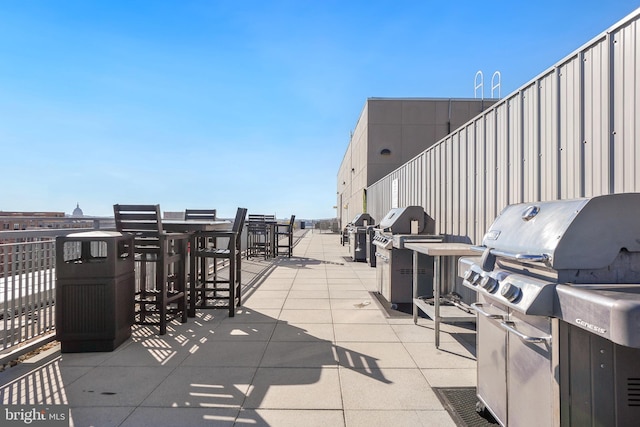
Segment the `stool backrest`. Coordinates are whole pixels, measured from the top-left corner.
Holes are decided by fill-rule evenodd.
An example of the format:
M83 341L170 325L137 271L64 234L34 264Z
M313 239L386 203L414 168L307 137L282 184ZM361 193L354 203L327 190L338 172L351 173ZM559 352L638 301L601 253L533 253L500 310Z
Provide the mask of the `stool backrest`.
M217 215L216 209L185 209L185 220L217 220L216 214Z
M240 246L242 230L243 230L247 213L247 208L238 208L234 222L232 226L232 231L236 232L236 241L234 242L238 247Z
M114 204L114 217L116 225L116 230L120 232L133 234L134 238L134 253L159 253L161 249L160 236L163 231L159 205L130 205Z
M248 228L248 232L252 234L266 234L267 230L267 225L266 221L267 221L266 215L258 214L249 214L248 217L247 224Z

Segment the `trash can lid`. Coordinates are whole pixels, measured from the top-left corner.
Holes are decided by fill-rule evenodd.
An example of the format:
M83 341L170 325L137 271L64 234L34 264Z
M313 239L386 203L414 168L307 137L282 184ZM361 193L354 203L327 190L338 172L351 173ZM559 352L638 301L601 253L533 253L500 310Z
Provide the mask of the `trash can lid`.
M81 232L68 234L66 237L72 237L95 238L102 238L115 237L119 237L123 235L122 233L113 231L107 231L97 230L95 231Z

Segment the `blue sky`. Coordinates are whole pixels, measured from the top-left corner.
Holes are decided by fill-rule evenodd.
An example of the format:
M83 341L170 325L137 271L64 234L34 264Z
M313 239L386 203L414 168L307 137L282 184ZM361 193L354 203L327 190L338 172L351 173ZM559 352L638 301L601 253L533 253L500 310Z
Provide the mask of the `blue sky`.
M474 98L474 74L481 69L485 76L485 97L490 95L488 80L495 70L501 71L503 98L635 10L640 4L620 0L522 1L322 1L214 1L126 1L0 0L0 119L1 175L0 211L72 211L77 202L87 215L112 215L113 203L159 203L164 211L216 207L221 216L233 216L238 205L255 212L310 219L335 217L336 174L367 97Z

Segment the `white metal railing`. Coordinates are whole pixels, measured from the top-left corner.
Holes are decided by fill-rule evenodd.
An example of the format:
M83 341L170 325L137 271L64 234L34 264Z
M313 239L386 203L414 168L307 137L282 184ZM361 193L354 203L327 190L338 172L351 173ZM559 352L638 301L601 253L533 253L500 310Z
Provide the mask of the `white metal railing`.
M55 274L55 239L50 238L38 239L30 241L0 244L0 357L20 346L54 332Z
M47 229L41 230L0 231L0 365L30 351L47 342L55 339L55 316L56 252L55 237L69 233L87 231L92 229ZM77 251L77 247L71 245L64 250ZM62 254L65 259L73 256L73 254ZM298 239L293 239L296 244Z
M0 231L0 364L5 363L41 345L45 342L53 340L55 335L55 284L56 278L55 269L56 261L55 240L56 236L91 230L94 228L73 229L65 228L63 229L51 229ZM99 222L94 222L94 227L100 228Z

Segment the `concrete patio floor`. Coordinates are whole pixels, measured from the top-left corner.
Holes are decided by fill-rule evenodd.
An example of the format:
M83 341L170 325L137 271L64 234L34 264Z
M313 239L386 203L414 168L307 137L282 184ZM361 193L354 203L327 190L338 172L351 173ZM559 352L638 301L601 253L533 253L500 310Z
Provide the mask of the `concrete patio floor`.
M410 315L388 317L370 293L377 290L374 269L366 263L348 262L348 246L340 246L339 235L309 230L296 246L293 257L247 263L247 267L265 267L246 290L244 304L231 319L225 310L203 310L186 324L172 323L166 336L158 336L156 327L135 326L132 338L111 353L62 353L55 348L0 374L0 396L4 404L67 404L71 407L72 426L301 426L456 426L434 392L433 387L476 386L475 335L473 328L443 324L440 349L435 349L433 321L421 317L415 326Z

